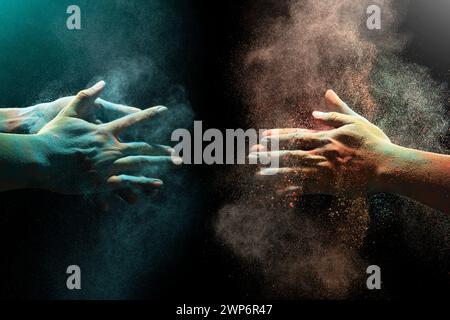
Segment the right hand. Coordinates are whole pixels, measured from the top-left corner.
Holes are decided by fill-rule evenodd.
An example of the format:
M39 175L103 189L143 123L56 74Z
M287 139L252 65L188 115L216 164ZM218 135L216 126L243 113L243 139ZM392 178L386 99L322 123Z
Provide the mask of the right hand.
M105 83L101 81L92 87L78 93L68 105L51 121L44 126L37 134L44 142L47 147L45 151L44 188L56 192L66 194L84 194L120 190L138 190L149 191L162 186L162 181L154 177L157 173L156 167L162 165L181 164L181 158L171 156L172 149L166 146L158 145L151 145L144 142L134 142L124 143L120 142L118 136L124 131L138 124L149 120L168 108L160 106L151 108L134 113L104 124L94 124L87 121L95 110L95 101L103 90Z
M263 140L276 140L279 144L281 151L268 152L264 150L251 153L252 157L278 157L280 168L261 169L257 174L260 178L282 186L282 189L289 191L297 189L304 193L357 195L379 190L379 174L382 170L382 166L389 160L389 154L392 149L392 144L382 130L349 108L333 91L329 90L325 96L328 106L334 111L326 113L316 111L312 114L318 123L332 129L320 131L301 128L286 128L269 130L263 133Z

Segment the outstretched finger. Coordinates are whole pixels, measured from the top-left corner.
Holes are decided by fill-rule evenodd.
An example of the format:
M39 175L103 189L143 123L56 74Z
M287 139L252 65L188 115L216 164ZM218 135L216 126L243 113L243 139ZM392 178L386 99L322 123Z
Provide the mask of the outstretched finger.
M103 122L108 122L122 117L131 114L141 111L141 109L129 106L113 103L99 98L95 100L98 111L98 115L99 119Z
M137 155L160 156L171 156L175 150L169 146L154 144L150 144L143 142L131 142L129 143L122 143L122 153L127 156Z
M313 177L313 175L319 171L315 168L311 168L289 167L284 167L280 168L265 168L261 170L257 173L259 176L295 176L299 175L307 177Z
M147 121L159 114L167 110L167 108L163 106L157 106L140 111L123 117L105 124L105 126L107 129L112 131L115 135L119 135L129 128L140 123Z
M119 175L114 175L108 178L106 183L109 189L113 190L128 189L133 189L150 190L160 188L163 184L162 180L159 179L149 178L141 176L135 176L123 174Z
M284 167L304 165L314 165L318 163L327 161L326 157L311 154L311 152L299 150L282 150L284 151L261 152L257 152L249 154L249 159L252 158L263 163L274 163L275 159L277 161L280 167Z
M327 90L327 91L325 95L325 99L327 103L327 105L331 112L336 112L348 115L356 116L360 116L359 114L354 111L342 100L340 98L333 90Z
M100 81L93 86L87 89L80 91L72 100L62 111L62 115L69 117L75 117L83 119L88 119L91 114L95 114L96 109L97 109L94 103L104 89L105 85L105 81Z
M182 165L182 159L178 157L162 156L128 156L117 160L112 164L111 169L111 174L126 173L139 173L143 172L149 174L155 175L161 169L160 166L178 165Z
M326 134L331 132L329 131L323 131L325 132L302 133L294 133L277 135L273 135L264 137L261 141L264 145L270 144L272 146L278 144L278 148L281 150L287 149L302 150L307 150L317 148L322 146L328 143L328 140L326 138Z
M262 132L262 137L273 136L277 136L286 134L303 133L314 133L320 131L318 130L302 128L278 128L276 129L272 129L266 130Z
M329 112L327 113L316 111L313 112L313 117L318 121L324 124L332 127L337 128L350 124L354 123L358 121L358 117L339 113L335 112Z

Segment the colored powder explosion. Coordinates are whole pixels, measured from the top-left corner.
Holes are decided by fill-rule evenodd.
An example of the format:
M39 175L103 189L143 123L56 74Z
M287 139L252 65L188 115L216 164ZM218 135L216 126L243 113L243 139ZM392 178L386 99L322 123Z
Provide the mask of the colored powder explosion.
M311 128L311 110L326 110L323 96L326 89L332 88L354 109L382 128L395 144L437 152L446 152L439 142L440 135L447 130L448 124L445 119L445 87L433 80L425 68L402 60L400 54L409 37L397 31L407 7L408 1L305 0L289 2L288 6L269 1L280 15L261 20L259 16L260 8L256 4L247 21L253 25L251 43L240 51L238 60L243 61L237 77L237 90L248 109L249 123L256 128L302 127ZM234 202L224 206L218 213L215 224L218 237L253 271L263 275L267 296L295 298L347 298L365 283L365 268L374 262L366 261L359 255L369 224L369 212L376 228L387 228L392 221L400 221L409 232L403 235L409 250L413 250L418 257L428 260L431 255L444 266L450 245L446 236L450 221L441 214L406 199L401 199L402 206L393 206L383 194L367 198L350 199L322 196L299 196L292 193L284 200L271 193L271 186L258 186L247 168L237 168L227 181L237 189ZM366 28L366 7L377 3L382 9L382 30L371 31Z
M7 28L0 35L3 55L0 63L6 67L2 75L4 96L10 99L13 87L23 106L55 100L62 96L72 95L100 79L106 80L106 88L102 98L113 102L145 108L155 105L165 105L170 110L147 127L131 132L129 138L152 143L170 144L170 133L177 128L192 126L193 112L182 84L185 37L184 27L189 14L182 1L177 4L158 0L152 1L136 0L92 1L80 0L75 3L81 8L82 29L73 31L66 28L66 8L70 3L47 1L21 1L2 2L2 22ZM36 290L29 294L39 298L126 299L156 293L157 286L147 285L156 283L160 272L182 254L182 246L189 232L197 200L196 179L184 168L173 171L156 170L164 182L163 190L156 196L149 197L135 205L129 205L118 199L107 198L109 211L101 212L99 204L90 196L61 204L57 195L51 212L33 216L34 225L43 226L42 242L35 246L41 253L38 263L34 264L32 281ZM79 265L82 271L82 290L66 290L66 267L73 264ZM4 98L5 106L10 102ZM183 187L189 182L189 189Z

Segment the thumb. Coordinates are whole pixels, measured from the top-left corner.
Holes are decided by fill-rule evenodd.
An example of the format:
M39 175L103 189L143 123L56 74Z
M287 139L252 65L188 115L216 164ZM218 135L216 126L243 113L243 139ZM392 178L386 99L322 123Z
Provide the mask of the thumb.
M356 120L355 116L340 113L334 112L330 112L326 113L318 111L314 111L312 115L316 119L326 125L333 127L338 128L345 125L354 123Z
M326 95L325 93L325 98L328 108L329 106L329 111L334 112L336 112L348 115L358 116L360 115L355 112L343 101L340 98L333 90L327 90Z
M86 118L91 112L95 111L95 106L94 101L99 97L103 90L105 86L105 82L103 80L98 82L90 88L80 91L67 106L63 113L64 116L76 117L81 118Z

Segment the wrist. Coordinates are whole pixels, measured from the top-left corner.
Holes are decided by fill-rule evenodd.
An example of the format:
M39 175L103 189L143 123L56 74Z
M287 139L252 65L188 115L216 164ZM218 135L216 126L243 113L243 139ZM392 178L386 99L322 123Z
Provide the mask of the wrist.
M32 140L30 144L31 145L30 150L29 160L30 166L30 172L31 170L29 185L28 187L32 188L43 189L48 189L48 181L50 173L49 168L50 167L48 158L49 152L49 147L48 140L44 136L36 134L32 134L28 135L22 135L28 137Z
M18 121L15 133L29 134L32 133L37 133L32 130L34 126L39 115L36 114L36 110L35 106L28 106L30 107L20 108L18 109L17 114Z
M377 168L375 188L378 192L386 192L400 194L404 193L405 182L407 184L411 173L424 165L427 161L423 157L423 153L417 150L411 149L390 143L384 147L382 153L381 159Z
M378 151L378 155L376 158L376 162L375 177L371 187L371 191L376 192L392 192L395 185L393 181L397 175L396 174L396 167L395 163L399 161L399 156L401 153L401 147L390 142L386 142L381 145Z
M49 181L51 181L51 170L50 159L52 151L51 142L48 136L44 134L30 134L33 138L34 156L33 160L35 173L33 182L34 182L33 188L43 189L50 190L50 186Z

